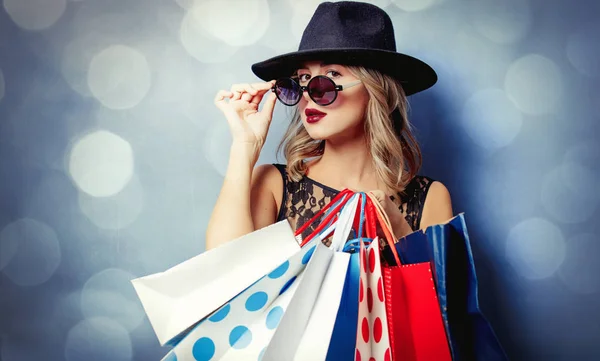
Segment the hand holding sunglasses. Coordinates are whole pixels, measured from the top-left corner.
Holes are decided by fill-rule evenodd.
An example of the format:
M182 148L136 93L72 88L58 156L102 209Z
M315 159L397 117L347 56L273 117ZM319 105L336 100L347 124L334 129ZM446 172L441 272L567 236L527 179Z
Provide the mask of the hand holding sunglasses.
M359 80L342 85L337 85L333 80L326 76L318 75L311 79L306 86L301 86L296 79L289 77L278 79L275 84L271 89L277 97L284 105L293 106L299 102L302 96L304 91L307 91L311 99L318 105L325 106L332 104L337 97L339 92L361 83Z
M260 148L264 144L272 118L275 103L277 98L274 96L268 96L262 110L258 111L258 106L262 100L265 94L269 92L275 81L250 84L234 84L230 91L222 90L218 92L214 100L215 105L222 111L228 122L234 143L241 143Z

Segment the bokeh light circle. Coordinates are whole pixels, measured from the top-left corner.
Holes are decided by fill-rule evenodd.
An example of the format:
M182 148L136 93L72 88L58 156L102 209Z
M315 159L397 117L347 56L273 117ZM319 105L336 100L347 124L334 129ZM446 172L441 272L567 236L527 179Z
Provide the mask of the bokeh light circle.
M471 96L465 104L461 120L466 132L476 144L487 149L495 149L507 146L512 142L519 133L522 123L522 116L520 112L508 98L503 90L499 89L486 89L478 92Z
M98 228L114 230L123 229L130 225L138 218L142 211L145 203L143 190L138 178L134 176L124 189L118 193L110 197L93 197L83 192L79 192L78 201L79 207L86 217L92 221Z
M132 177L134 164L133 150L127 141L113 133L102 130L85 135L77 141L71 150L69 160L69 173L78 187L84 192L95 197L104 197L111 196L119 192L125 187Z
M548 213L549 213L558 221L568 223L578 223L586 221L594 214L600 200L600 196L598 192L592 191L598 184L598 177L593 174L591 170L577 163L573 163L565 162L557 167L548 174L542 182L541 187L541 197L542 203Z
M600 25L596 22L595 22L583 26L576 32L569 36L566 48L566 53L569 61L574 68L579 72L584 75L592 77L600 77L600 43L597 34L600 34Z
M6 12L17 25L23 29L36 31L46 29L55 24L65 12L67 3L66 0L4 0L3 2Z
M6 225L0 233L0 270L14 283L21 286L36 286L45 283L55 273L61 262L61 249L57 234L50 226L36 220L28 218L22 218Z
M198 0L174 0L181 8L187 10L191 8L195 3Z
M438 3L443 2L440 0L392 0L393 4L402 10L410 12L422 11L429 8Z
M213 36L232 46L247 46L256 43L266 32L270 23L270 10L267 0L207 0L207 12L194 12L195 16L201 16L198 20L201 24L205 26L207 31Z
M539 115L555 112L559 107L561 103L563 93L561 75L558 67L552 60L537 54L531 54L523 57L512 63L507 72L505 79L505 89L510 98L520 110L528 114Z
M238 47L229 45L217 38L211 35L205 28L203 21L208 13L209 9L209 2L200 1L195 3L186 13L181 23L179 34L182 45L189 54L199 61L205 63L220 63L228 60L238 51Z
M596 184L600 183L600 145L597 140L585 140L578 139L576 144L567 150L563 159L564 163L573 163L578 164L590 170L597 180Z
M121 45L114 45L106 48L94 56L90 63L87 79L92 94L105 106L112 109L126 109L131 108L139 104L149 91L151 83L151 74L149 65L144 55L135 49Z
M119 269L111 268L95 274L86 282L82 290L81 297L81 309L84 316L89 319L97 317L104 317L117 322L130 332L140 325L144 319L145 315L138 298L131 284L131 280L137 277L127 272Z
M501 1L491 0L478 0L469 4L472 22L477 31L488 39L497 43L502 44L513 43L523 38L527 33L530 28L532 19L530 6L528 0L505 0Z
M123 326L113 320L100 317L95 318L86 319L75 325L68 333L65 346L65 356L67 361L96 360L127 361L132 360L132 346L129 334Z
M584 233L575 236L569 239L565 260L559 270L558 275L563 282L565 286L574 292L582 294L591 294L600 291L600 262L597 261L597 257L600 252L600 243L597 235L590 233Z
M544 219L538 218L532 218L521 222L512 228L509 233L506 242L505 253L509 262L517 272L521 276L531 280L543 279L551 276L558 270L565 258L565 253L566 247L563 235L560 229L552 223Z

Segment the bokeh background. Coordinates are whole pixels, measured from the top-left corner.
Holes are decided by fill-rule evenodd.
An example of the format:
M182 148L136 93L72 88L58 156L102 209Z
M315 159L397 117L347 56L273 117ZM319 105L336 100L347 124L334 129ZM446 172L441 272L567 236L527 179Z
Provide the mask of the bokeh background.
M5 361L53 360L159 360L168 350L160 347L129 281L133 278L161 271L204 251L204 232L226 169L230 139L225 121L212 102L216 92L234 83L258 81L249 68L253 62L296 49L303 29L320 0L0 0L0 315L0 360ZM386 9L394 21L398 50L423 58L437 70L440 82L431 89L411 97L411 117L424 153L423 173L444 182L452 193L455 212L465 212L472 238L480 284L482 305L512 360L600 360L600 247L597 224L600 176L599 114L600 94L600 2L593 0L380 0L371 2ZM259 163L284 162L274 154L289 117L286 110L278 103L269 137Z

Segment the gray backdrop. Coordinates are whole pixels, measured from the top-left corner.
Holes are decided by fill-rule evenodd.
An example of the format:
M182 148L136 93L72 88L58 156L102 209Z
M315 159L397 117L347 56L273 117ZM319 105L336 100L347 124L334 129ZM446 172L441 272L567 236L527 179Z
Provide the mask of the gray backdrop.
M55 360L157 360L168 351L160 347L129 281L133 278L164 270L203 251L205 229L226 168L230 138L225 120L211 102L216 92L236 82L257 81L249 69L252 63L296 48L303 29L319 1L263 0L81 0L2 0L0 10L0 357L2 361ZM479 273L483 306L513 360L600 360L599 334L600 246L594 221L598 215L600 147L598 141L600 58L599 1L517 0L376 0L394 19L398 49L427 60L439 73L439 82L432 90L411 97L411 116L426 158L422 173L443 181L451 191L456 212L466 212ZM275 162L275 148L289 120L280 103L260 163Z

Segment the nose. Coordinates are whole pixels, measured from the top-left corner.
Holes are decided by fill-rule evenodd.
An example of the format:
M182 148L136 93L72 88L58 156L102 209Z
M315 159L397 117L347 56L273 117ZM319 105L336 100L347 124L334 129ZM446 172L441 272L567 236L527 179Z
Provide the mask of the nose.
M308 92L308 90L304 90L306 91L303 91L302 96L304 100L308 102L312 101L312 100L309 95Z

